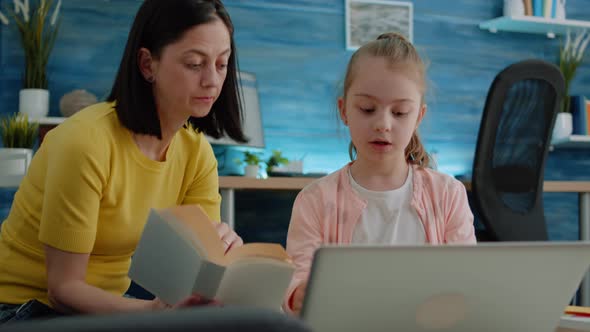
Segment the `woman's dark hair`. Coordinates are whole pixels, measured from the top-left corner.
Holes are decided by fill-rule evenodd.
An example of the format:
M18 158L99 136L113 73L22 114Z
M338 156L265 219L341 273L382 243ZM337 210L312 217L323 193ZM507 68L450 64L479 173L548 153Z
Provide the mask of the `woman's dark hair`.
M226 77L220 95L213 105L208 115L202 118L191 117L189 121L195 129L215 138L219 138L225 134L238 142L246 142L241 123L242 109L237 71L236 49L233 37L233 25L228 14L220 0L145 0L138 11L131 29L115 81L107 101L115 103L115 108L120 122L127 128L135 133L155 136L161 139L161 129L151 84L144 78L139 69L138 54L141 47L148 49L155 58L159 57L164 47L181 39L184 33L192 27L219 19L225 24L229 31L231 43L231 54L229 58Z

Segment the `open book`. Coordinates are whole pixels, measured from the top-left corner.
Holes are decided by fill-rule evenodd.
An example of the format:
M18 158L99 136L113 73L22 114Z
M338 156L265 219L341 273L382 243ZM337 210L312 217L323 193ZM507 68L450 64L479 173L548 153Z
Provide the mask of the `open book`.
M219 301L224 304L252 306L279 310L294 271L294 267L284 248L280 244L262 243L250 243L240 247L231 249L226 256L223 244L213 224L199 205L187 205L159 210L151 210L141 238L133 258L129 272L129 278L168 304L174 304L194 293Z

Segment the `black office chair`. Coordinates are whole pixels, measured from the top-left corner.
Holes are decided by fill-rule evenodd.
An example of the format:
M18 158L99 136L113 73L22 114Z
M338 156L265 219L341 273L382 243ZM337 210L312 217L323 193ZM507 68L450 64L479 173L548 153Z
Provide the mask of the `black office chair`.
M231 332L312 332L302 321L292 316L275 311L249 308L228 307L224 308L209 307L167 311L134 313L107 315L91 315L63 317L23 322L7 323L0 326L0 332L27 332L32 331L55 332L108 332L112 331L145 332Z
M564 79L558 67L540 60L527 60L509 66L497 75L489 90L480 126L475 155L472 180L472 189L474 212L485 227L485 231L476 232L479 241L542 241L548 239L544 215L542 194L543 188L544 169L555 118L565 93Z

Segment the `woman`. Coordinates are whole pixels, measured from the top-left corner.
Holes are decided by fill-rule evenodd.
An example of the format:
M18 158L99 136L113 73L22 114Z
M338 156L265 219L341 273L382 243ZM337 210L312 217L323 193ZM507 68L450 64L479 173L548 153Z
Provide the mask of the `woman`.
M145 0L135 18L115 82L107 102L94 105L81 111L47 134L16 194L12 208L0 231L0 304L0 322L63 313L101 313L151 310L190 305L201 302L197 295L177 304L165 304L157 298L151 301L122 297L130 283L127 272L150 208L160 208L184 204L200 204L212 220L220 220L217 165L213 152L203 133L216 137L226 134L238 141L245 141L240 124L241 115L232 22L220 0ZM225 223L217 225L219 235L230 250L243 242Z

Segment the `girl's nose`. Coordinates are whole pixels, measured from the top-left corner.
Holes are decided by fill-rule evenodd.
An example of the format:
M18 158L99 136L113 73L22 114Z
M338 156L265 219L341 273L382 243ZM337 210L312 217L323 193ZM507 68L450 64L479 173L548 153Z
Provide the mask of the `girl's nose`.
M388 113L389 112L382 112L383 115L375 118L375 120L373 124L374 130L378 132L389 132L391 129L392 121Z

